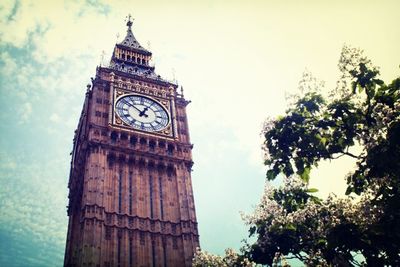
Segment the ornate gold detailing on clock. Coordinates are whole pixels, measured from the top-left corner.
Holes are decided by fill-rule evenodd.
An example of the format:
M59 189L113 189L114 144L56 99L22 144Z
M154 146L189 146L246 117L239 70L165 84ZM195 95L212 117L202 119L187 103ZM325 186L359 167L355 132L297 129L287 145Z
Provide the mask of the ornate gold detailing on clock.
M112 101L113 105L112 110L112 126L122 127L127 130L136 130L152 134L161 135L165 135L169 137L174 137L173 126L174 111L171 107L172 99L165 99L157 96L142 94L141 90L131 91L121 88L114 88L114 97ZM135 93L139 91L141 93Z

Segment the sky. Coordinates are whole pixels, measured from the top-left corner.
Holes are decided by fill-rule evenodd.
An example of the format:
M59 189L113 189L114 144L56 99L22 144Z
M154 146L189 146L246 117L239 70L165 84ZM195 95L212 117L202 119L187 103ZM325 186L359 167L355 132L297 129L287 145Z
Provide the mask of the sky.
M88 1L4 0L0 2L0 266L62 266L67 225L67 186L73 135L79 118L87 85L95 74L96 66L109 59L116 42L126 35L125 19L129 12L134 18L133 31L138 41L153 52L153 60L158 74L183 86L186 98L193 102L187 107L194 161L192 176L201 247L210 252L220 254L228 247L238 249L248 234L246 227L241 219L240 212L251 212L260 199L265 181L265 169L263 165L260 134L264 119L283 114L287 106L285 95L296 92L304 70L310 71L318 80L325 81L327 89L334 87L339 74L337 64L343 44L361 48L374 64L380 67L382 79L388 82L399 75L400 55L399 51L400 31L398 19L399 1L175 1ZM342 159L335 162L326 162L312 172L311 185L320 189L319 196L325 196L330 192L343 193L345 185L343 177L353 167L353 161Z

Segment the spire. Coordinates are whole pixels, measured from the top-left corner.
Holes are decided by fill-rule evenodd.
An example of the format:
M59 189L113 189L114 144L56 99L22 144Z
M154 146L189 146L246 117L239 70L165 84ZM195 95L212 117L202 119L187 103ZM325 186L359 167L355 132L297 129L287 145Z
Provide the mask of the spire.
M132 27L133 23L130 15L129 15L126 22L127 28L127 33L125 37L122 42L118 42L115 46L108 68L148 79L154 80L165 83L172 86L177 87L177 85L172 82L165 80L158 75L154 72L155 67L151 64L152 54L151 52L140 45L134 36L132 32Z
M123 41L118 44L124 46L131 48L149 53L151 53L139 44L139 43L134 36L132 30L133 21L131 21L131 16L129 13L128 18L127 24L128 30L127 28L127 33Z

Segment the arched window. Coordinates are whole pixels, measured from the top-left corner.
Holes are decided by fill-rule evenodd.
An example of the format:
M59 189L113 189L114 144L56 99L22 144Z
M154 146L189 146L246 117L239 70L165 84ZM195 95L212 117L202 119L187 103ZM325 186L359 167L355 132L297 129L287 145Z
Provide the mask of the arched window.
M137 142L137 138L135 136L131 136L130 139L130 144L134 146L135 146Z
M150 151L154 151L155 149L156 144L154 140L150 140L149 143L149 145Z
M125 133L122 133L120 137L122 141L123 140L127 140L128 137L127 136Z
M165 148L165 142L161 141L160 141L158 145L159 145L160 148Z
M173 145L169 144L167 150L167 154L169 155L173 155L174 147Z
M148 142L147 141L145 138L141 138L140 140L140 144L143 145L144 145Z
M114 142L117 140L118 136L118 134L117 133L113 131L110 136L111 137L111 141Z

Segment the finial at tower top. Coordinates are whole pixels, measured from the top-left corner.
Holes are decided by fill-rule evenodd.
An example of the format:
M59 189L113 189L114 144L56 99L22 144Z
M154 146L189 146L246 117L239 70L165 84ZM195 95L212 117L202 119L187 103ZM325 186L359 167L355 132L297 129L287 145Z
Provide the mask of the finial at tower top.
M138 52L142 53L146 53L145 54L151 55L151 52L142 47L136 39L132 31L131 27L133 23L132 21L134 20L131 15L132 14L128 14L125 21L127 22L126 24L128 28L127 27L127 32L125 38L122 40L123 41L117 44L122 46L132 48L130 49L134 49L141 50Z
M131 22L131 14L128 14L127 19L128 20L126 25L128 26L128 30L129 28L130 30L133 23L132 21L134 20L133 17Z

